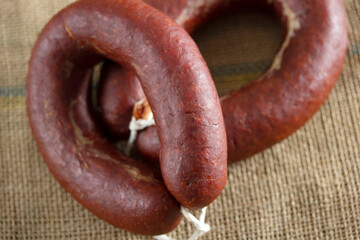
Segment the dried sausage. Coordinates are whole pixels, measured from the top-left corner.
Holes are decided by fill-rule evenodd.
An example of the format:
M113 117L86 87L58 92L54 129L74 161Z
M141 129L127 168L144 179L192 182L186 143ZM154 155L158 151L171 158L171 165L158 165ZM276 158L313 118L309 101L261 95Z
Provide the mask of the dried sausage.
M342 0L272 0L268 1L260 0L247 1L231 0L203 0L199 1L191 0L174 0L170 1L146 0L151 4L168 14L191 33L199 26L213 17L225 12L228 7L230 11L239 11L243 9L270 7L279 18L285 31L284 40L271 66L261 77L220 99L226 127L228 147L228 163L236 162L251 156L271 146L289 136L308 121L318 110L324 102L335 84L341 71L345 58L348 39L346 21L346 16ZM137 148L147 159L155 161L161 148L157 143L156 131L150 127L139 134L137 141ZM106 87L99 89L99 99L107 96L106 101L101 101L101 106L116 115L122 110L114 107L122 105L118 96L109 94ZM105 124L108 129L113 130L115 122L110 120ZM102 86L111 85L107 82L102 82ZM130 96L132 92L127 92L126 96Z
M181 219L179 203L188 208L195 209L208 205L220 194L226 182L226 162L227 154L225 129L218 96L207 67L196 45L184 30L166 15L138 0L81 0L69 6L52 18L42 31L34 47L30 61L27 82L27 110L34 137L48 167L57 180L83 206L102 219L116 226L135 233L150 235L165 233L175 228ZM89 81L91 68L105 57L127 67L137 74L154 114L162 147L161 156L162 175L166 185L162 180L160 174L147 165L138 162L118 153L108 140L102 134L93 112L89 90Z

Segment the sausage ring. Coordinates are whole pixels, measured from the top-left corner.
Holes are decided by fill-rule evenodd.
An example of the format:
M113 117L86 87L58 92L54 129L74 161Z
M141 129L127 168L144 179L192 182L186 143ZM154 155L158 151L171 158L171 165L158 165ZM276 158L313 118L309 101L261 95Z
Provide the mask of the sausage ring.
M220 99L226 127L228 147L228 162L232 163L249 157L271 146L289 136L308 121L318 110L324 102L334 86L341 71L346 54L347 40L346 14L341 0L307 0L303 1L295 0L228 0L205 0L201 1L191 0L171 0L167 1L157 0L145 0L150 4L169 15L191 33L200 25L217 15L230 11L261 7L266 8L271 8L280 19L285 30L284 40L270 68L258 79L225 96ZM134 74L130 73L114 64L108 64L104 67L99 86L98 102L101 110L100 114L106 128L120 139L128 136L128 124L131 118L132 108L134 103L144 97ZM159 154L160 148L154 127L150 127L140 133L137 140L138 151L147 159L157 161ZM118 78L132 86L125 89L125 85L121 85Z
M52 18L42 31L34 47L30 61L27 82L27 109L33 134L39 149L50 171L61 185L80 203L95 215L116 226L138 234L154 235L168 232L177 226L182 218L178 202L189 209L196 209L208 205L220 194L226 182L227 156L225 129L219 99L208 69L196 45L185 30L164 14L139 0L81 0L67 7ZM137 74L154 114L162 147L161 156L162 173L165 185L157 171L145 164L138 162L118 153L111 143L105 139L95 118L89 92L89 80L92 66L103 59L103 56L127 67Z

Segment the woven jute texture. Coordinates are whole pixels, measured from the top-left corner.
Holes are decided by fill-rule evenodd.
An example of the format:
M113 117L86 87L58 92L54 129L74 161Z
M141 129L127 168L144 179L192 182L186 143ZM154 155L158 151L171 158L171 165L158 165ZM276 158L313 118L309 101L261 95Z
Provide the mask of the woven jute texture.
M360 2L356 0L344 0L348 15L350 39L349 48L343 72L335 88L322 108L308 123L289 138L269 149L247 160L230 166L228 184L222 195L210 206L207 221L212 227L211 232L205 235L202 239L360 239L360 41ZM82 207L57 183L49 172L38 151L29 127L25 106L25 83L30 52L39 32L52 15L71 2L71 0L0 0L0 239L152 239L148 237L138 236L113 227L95 217ZM233 17L225 17L202 28L195 36L215 79L221 95L237 87L243 82L256 78L269 66L282 38L282 30L274 16L257 13L251 13ZM171 236L177 239L187 239L193 230L190 224L183 222Z

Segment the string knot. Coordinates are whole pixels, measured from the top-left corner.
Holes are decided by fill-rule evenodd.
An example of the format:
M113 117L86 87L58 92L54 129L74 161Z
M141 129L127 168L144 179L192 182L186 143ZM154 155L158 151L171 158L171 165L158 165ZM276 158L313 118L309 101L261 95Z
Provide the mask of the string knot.
M147 100L143 99L134 104L133 113L129 126L130 134L125 152L128 155L130 155L131 150L133 146L137 136L137 132L146 128L150 126L155 125L155 121L151 109Z
M207 207L205 207L201 209L201 213L199 219L198 219L186 208L182 206L181 207L181 212L186 219L194 225L196 229L192 235L188 240L196 240L200 238L201 236L210 231L210 229L211 229L209 224L205 223L205 219ZM159 240L175 240L165 235L161 235L157 236L154 236L154 239Z

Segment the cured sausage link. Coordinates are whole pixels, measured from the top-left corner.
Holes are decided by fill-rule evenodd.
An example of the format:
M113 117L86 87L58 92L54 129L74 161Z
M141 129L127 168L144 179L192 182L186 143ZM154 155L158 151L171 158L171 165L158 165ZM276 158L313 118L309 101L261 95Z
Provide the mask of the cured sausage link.
M97 101L101 111L99 116L108 135L118 140L126 140L129 136L129 124L135 103L140 101L146 97L142 89L135 73L125 67L110 61L106 61L101 71L101 78L99 82L98 93L98 97ZM143 0L148 4L158 9L166 14L173 19L191 34L200 26L213 19L223 14L232 13L237 10L244 12L255 9L271 10L271 6L267 2L267 0L258 0L256 5L251 2L252 0L233 1L229 0ZM156 161L158 162L159 151L156 151Z
M190 0L186 1L176 0L169 1L149 0L148 3L167 13L191 32L206 21L215 16L228 11L240 11L245 8L266 8L265 4L277 15L282 23L285 35L281 46L271 66L260 78L220 99L226 127L228 147L228 163L240 161L262 151L289 136L307 122L318 110L324 102L335 84L341 71L346 53L348 39L346 21L346 16L342 0L277 0L265 1L261 0L245 1L236 0L228 1L200 1ZM115 116L124 111L119 106L124 106L122 98L129 98L131 91L121 97L109 93L108 89L122 93L121 86L112 86L116 79L115 69L113 65L112 83L105 78L101 79L103 87L99 90L100 107ZM156 132L152 126L138 134L137 148L142 155L151 162L158 161L156 156L159 156L160 147L156 138ZM110 119L104 114L102 119L109 119L105 124L111 131L119 120L125 125L124 119Z
M198 208L207 205L219 195L226 182L226 139L223 120L218 97L207 68L195 44L183 29L162 13L138 0L81 0L69 6L52 18L42 31L34 47L30 61L27 82L27 109L33 134L39 149L50 171L65 189L82 205L97 216L118 227L138 234L155 235L168 232L175 228L182 218L178 203L168 191L167 187L181 204L189 208ZM114 147L104 138L94 117L90 103L89 86L90 70L93 65L102 60L102 55L126 66L137 74L153 110L158 124L160 140L163 144L162 159L163 173L167 188L156 170L118 153Z

